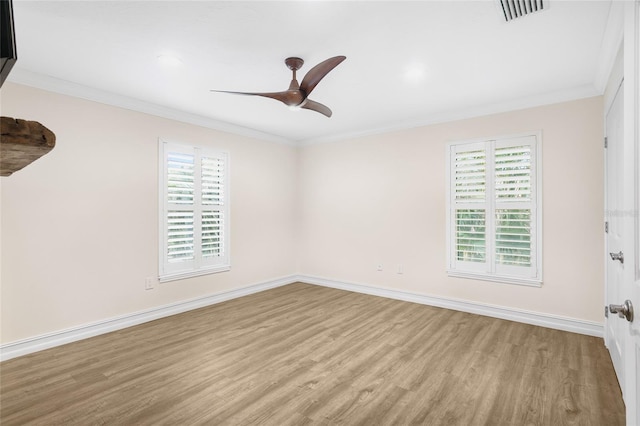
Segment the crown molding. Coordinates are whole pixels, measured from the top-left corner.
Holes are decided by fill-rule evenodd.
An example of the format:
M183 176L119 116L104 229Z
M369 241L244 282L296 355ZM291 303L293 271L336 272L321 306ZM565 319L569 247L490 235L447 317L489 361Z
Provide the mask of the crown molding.
M298 141L298 145L311 145L321 143L335 142L398 131L461 120L531 108L576 100L602 95L602 91L590 84L569 89L552 92L491 104L475 106L470 108L433 114L417 120L408 120L388 126L334 135L320 138L316 138Z
M449 122L553 104L602 95L603 91L592 85L588 85L491 104L474 106L466 109L447 111L426 116L416 120L406 120L387 126L342 133L324 137L304 139L296 141L257 130L154 104L110 92L97 89L19 68L14 68L6 81L92 101L204 127L261 140L295 146L301 146L342 141Z
M110 92L75 83L24 69L15 66L6 81L56 93L135 111L216 130L266 141L280 143L288 145L297 145L294 141L275 135L190 113Z

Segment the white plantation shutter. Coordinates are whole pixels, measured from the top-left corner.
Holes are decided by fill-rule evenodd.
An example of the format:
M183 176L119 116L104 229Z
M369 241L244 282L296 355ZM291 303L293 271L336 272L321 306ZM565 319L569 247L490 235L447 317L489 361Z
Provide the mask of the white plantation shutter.
M205 258L218 258L224 256L224 244L223 240L224 218L225 176L226 170L225 163L222 158L202 157L202 200L203 207L202 218L202 256Z
M160 229L161 240L160 255L160 281L166 281L215 272L229 270L228 237L228 158L227 154L202 148L160 141L161 163L160 192L161 196Z
M495 203L495 259L497 271L506 274L513 274L530 270L535 261L532 250L535 242L531 231L535 228L533 221L535 217L533 183L535 176L533 152L533 141L531 137L509 140L496 141L494 145Z
M455 205L453 212L455 251L455 262L461 265L466 264L466 270L484 270L487 262L486 225L487 199L487 154L484 144L477 143L454 148L452 170L453 197Z
M167 202L171 205L194 205L194 182L195 172L194 155L175 152L167 152L166 181ZM171 263L194 259L194 220L193 210L188 211L174 210L166 210L166 217L167 261Z
M450 275L463 276L517 283L538 285L541 281L540 220L538 216L539 192L537 155L539 150L537 134L525 136L472 142L449 143L447 153L449 190L448 194L448 270Z

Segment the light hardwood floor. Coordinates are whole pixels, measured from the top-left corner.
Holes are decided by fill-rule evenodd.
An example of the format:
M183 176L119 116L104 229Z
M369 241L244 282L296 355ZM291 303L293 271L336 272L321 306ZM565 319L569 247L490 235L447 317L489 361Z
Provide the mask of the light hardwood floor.
M624 407L611 362L601 339L448 310L321 287L297 283L0 363L1 425L236 425L260 424L279 425L328 424L387 425L624 425Z

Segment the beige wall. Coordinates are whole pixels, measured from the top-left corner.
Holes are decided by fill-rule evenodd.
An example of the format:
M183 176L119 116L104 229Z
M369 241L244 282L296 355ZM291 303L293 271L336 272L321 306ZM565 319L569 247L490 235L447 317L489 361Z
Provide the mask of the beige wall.
M248 138L18 85L6 83L0 95L2 115L41 121L57 134L57 146L52 152L11 177L0 179L1 259L1 343L7 343L177 302L234 289L297 273L428 295L452 298L580 319L601 322L603 301L603 201L602 98L600 97L332 143L295 147ZM543 132L544 260L544 284L537 288L452 278L445 274L445 141L520 133L531 130ZM179 142L208 145L231 152L231 272L156 285L154 290L144 291L144 278L158 275L157 155L157 137ZM405 273L395 273L400 263ZM384 271L375 271L380 262Z
M603 117L602 96L587 99L401 131L346 141L306 146L300 150L300 217L301 223L299 271L308 275L396 290L468 301L597 322L602 322L603 290ZM505 135L542 130L543 174L543 285L539 288L447 277L446 271L445 192L445 145L446 141ZM396 273L400 263L405 271L402 275ZM383 272L375 270L379 263L383 264Z
M6 83L1 92L2 115L39 121L57 134L56 148L23 170L0 180L2 233L1 330L3 344L14 341L185 300L243 287L292 274L295 270L294 219L297 154L295 147L247 138L14 84ZM231 271L212 275L160 284L154 290L144 291L145 277L158 277L158 137L178 142L206 145L228 151L231 159Z

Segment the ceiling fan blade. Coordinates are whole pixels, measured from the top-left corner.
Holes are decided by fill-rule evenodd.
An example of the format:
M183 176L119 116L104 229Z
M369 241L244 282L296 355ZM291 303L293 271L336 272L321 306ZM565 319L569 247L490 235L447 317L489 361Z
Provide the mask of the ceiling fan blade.
M329 72L347 58L344 56L337 56L328 59L318 64L308 71L303 80L299 88L308 96L316 86Z
M304 99L302 94L298 91L293 90L289 90L281 92L239 92L231 91L211 90L212 92L225 93L235 94L239 95L258 96L274 99L282 102L289 106L295 106L300 104Z
M307 98L305 103L300 107L306 109L307 109L318 112L328 117L331 117L332 113L332 111L326 106L318 102L316 102Z

